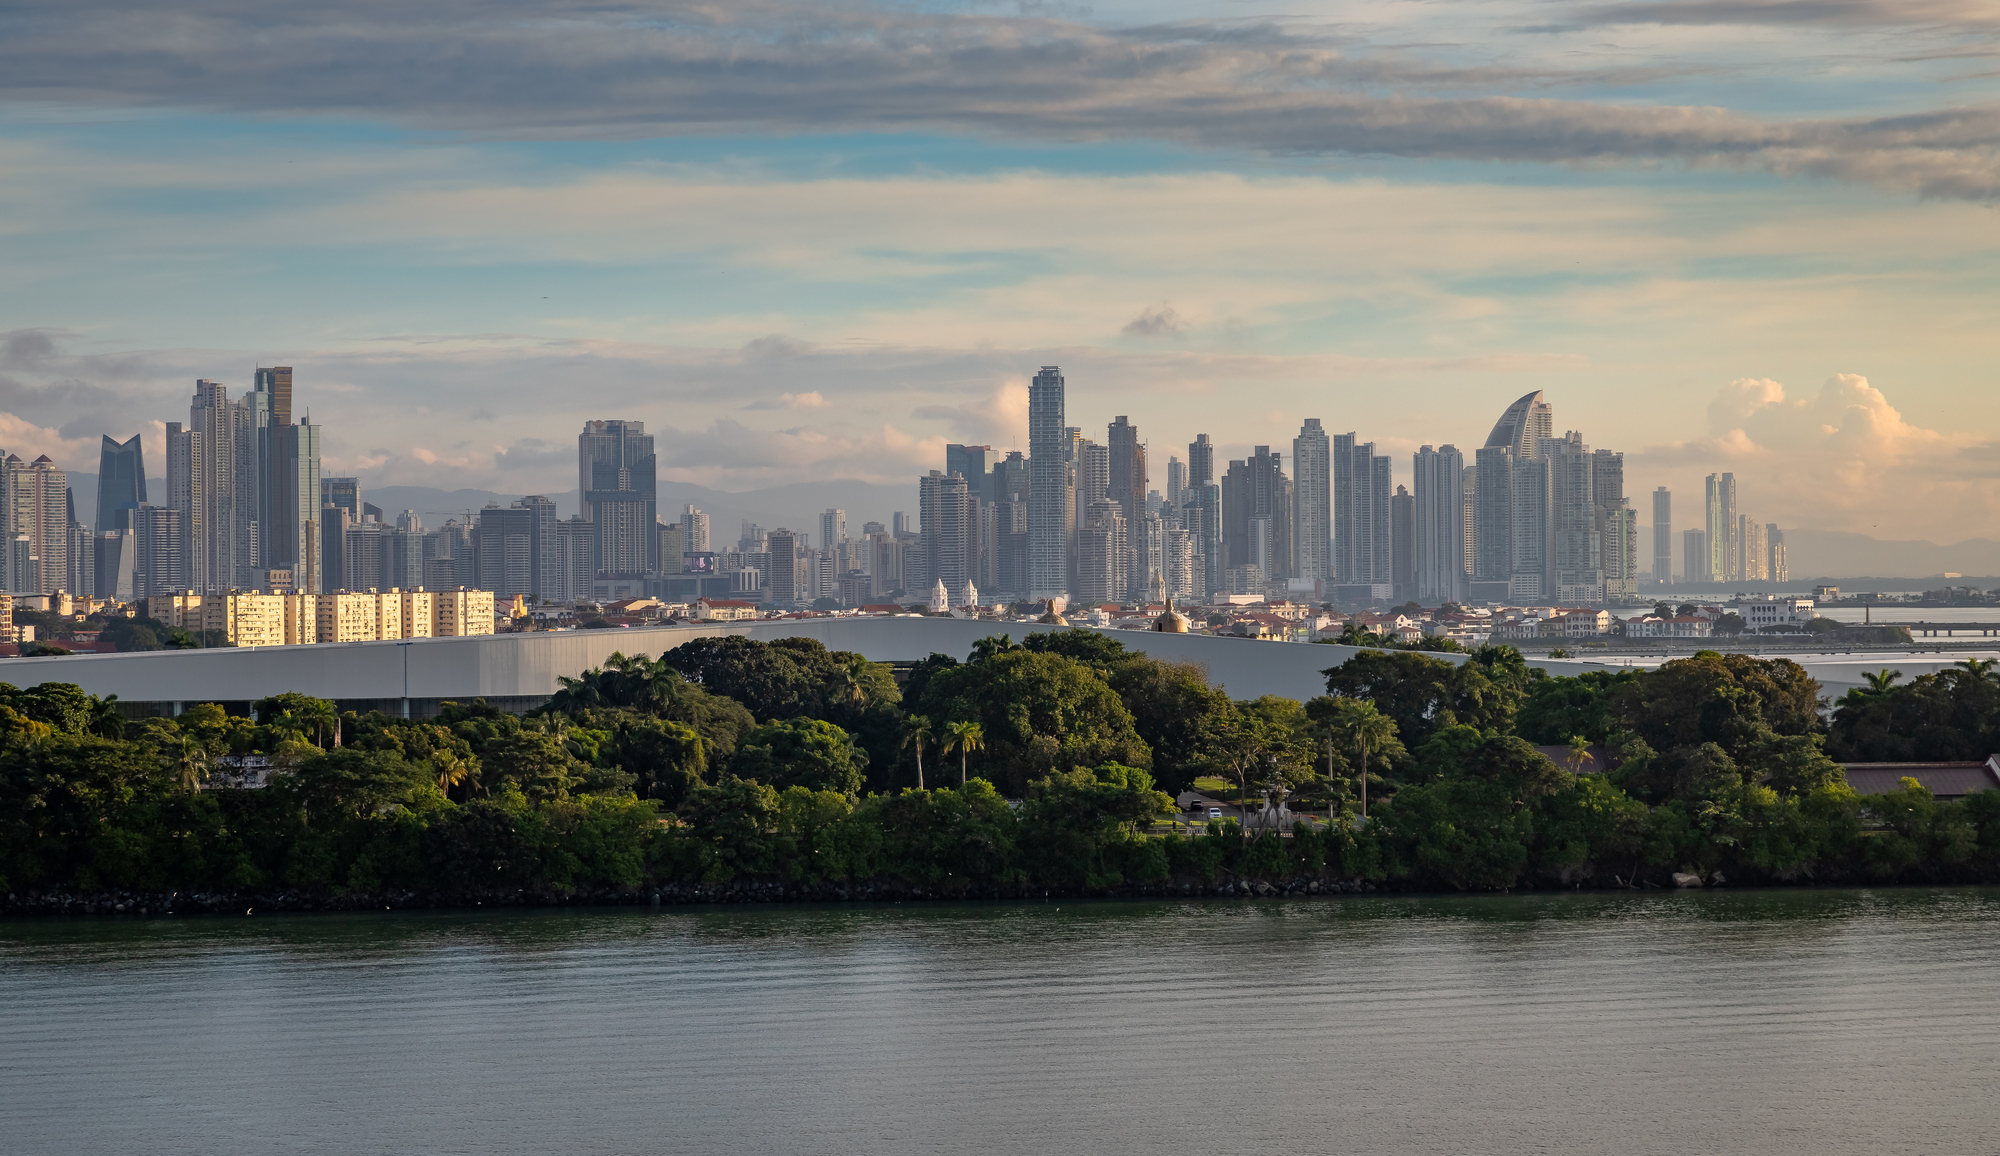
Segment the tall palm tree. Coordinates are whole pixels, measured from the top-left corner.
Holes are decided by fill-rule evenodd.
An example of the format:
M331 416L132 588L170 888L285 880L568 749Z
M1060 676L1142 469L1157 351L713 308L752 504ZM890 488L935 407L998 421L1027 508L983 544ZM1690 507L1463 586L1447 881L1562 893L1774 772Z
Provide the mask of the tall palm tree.
M1371 749L1378 750L1397 736L1394 721L1380 713L1372 702L1364 700L1343 700L1334 724L1357 753L1360 784L1360 813L1365 820L1367 813L1368 755Z
M983 728L976 720L948 723L946 740L941 749L942 753L948 754L955 750L961 754L961 789L967 784L967 760L970 752L984 749Z
M1586 736L1576 735L1569 740L1568 766L1573 774L1580 773L1584 765L1596 761L1589 749L1590 741Z
M935 733L931 720L924 715L912 714L906 716L903 721L902 746L914 746L916 755L917 773L917 789L924 790L924 783L922 756L925 744L933 741Z
M330 732L335 746L340 746L339 718L332 702L322 699L311 699L306 706L298 711L299 720L304 725L313 728L317 744L324 750L327 746L327 739Z
M170 765L184 790L191 792L198 791L209 776L210 762L208 752L194 736L185 736L170 754Z

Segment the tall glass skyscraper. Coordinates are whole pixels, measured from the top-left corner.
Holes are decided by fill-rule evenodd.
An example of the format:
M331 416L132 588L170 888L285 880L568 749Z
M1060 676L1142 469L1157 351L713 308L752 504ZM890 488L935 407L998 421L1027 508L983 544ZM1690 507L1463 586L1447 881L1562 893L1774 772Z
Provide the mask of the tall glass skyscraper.
M1427 604L1461 600L1466 596L1467 563L1464 554L1463 455L1451 444L1435 448L1424 444L1416 454L1413 463L1414 497L1412 540L1415 598Z
M102 436L95 527L100 534L120 530L117 510L134 508L148 502L141 436L136 434L122 444L107 436Z
M1295 440L1293 455L1296 491L1293 538L1297 561L1297 578L1325 582L1332 578L1330 441L1318 418L1307 418Z
M1069 592L1070 548L1073 537L1074 508L1070 498L1070 470L1065 421L1065 381L1058 366L1043 366L1030 386L1030 490L1028 500L1028 551L1030 598L1041 599L1066 596Z
M579 438L579 496L582 517L594 523L593 559L596 572L633 576L646 570L653 555L657 518L656 462L654 439L644 433L644 422L624 420L588 420Z

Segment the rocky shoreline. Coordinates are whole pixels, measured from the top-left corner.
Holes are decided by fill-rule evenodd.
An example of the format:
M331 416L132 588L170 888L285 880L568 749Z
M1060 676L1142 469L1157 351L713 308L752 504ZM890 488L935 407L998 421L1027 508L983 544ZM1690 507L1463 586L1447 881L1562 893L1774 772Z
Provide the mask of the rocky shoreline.
M859 883L812 883L743 879L722 883L676 883L630 889L537 890L523 889L470 892L430 892L398 889L371 893L319 892L291 889L252 892L107 890L87 892L69 889L8 893L0 903L0 917L99 915L162 916L169 915L625 906L682 906L779 903L853 903L927 901L1021 901L1048 898L1161 899L1178 898L1267 898L1356 895L1371 893L1437 893L1434 889L1396 886L1361 880L1300 875L1280 880L1225 878L1214 880L1177 879L1162 883L1098 888L1049 888L1037 885L925 887L891 879ZM1521 891L1605 891L1715 889L1732 885L1718 871L1706 878L1677 872L1630 882L1618 877L1549 880L1546 887L1523 887ZM1995 882L1985 877L1874 879L1792 877L1736 881L1736 886L1769 887L1940 885L1981 885Z

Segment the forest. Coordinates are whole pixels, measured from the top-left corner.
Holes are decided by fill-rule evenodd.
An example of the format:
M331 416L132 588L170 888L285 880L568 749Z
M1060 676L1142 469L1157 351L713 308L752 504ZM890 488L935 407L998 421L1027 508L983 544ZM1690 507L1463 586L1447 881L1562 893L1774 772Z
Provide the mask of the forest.
M212 703L140 721L68 684L0 688L0 888L16 911L113 892L171 908L179 896L284 897L294 906L642 900L646 897L1000 896L1380 889L1495 891L1531 888L1978 881L2000 877L2000 791L1940 802L1910 779L1894 794L1859 797L1846 783L1841 761L1979 760L2000 749L2000 678L1977 659L1907 683L1887 672L1835 702L1794 662L1705 652L1656 667L1551 678L1502 645L1452 657L1374 649L1326 670L1323 695L1234 701L1196 666L1149 659L1102 632L1078 630L982 638L966 656L930 655L898 682L889 667L806 640L695 639L656 658L617 655L526 716L458 702L426 720L340 712L328 701L278 692L239 717ZM1319 818L1278 832L1176 816L1173 795L1188 788L1253 803L1276 793ZM260 790L231 785L246 765L269 770Z

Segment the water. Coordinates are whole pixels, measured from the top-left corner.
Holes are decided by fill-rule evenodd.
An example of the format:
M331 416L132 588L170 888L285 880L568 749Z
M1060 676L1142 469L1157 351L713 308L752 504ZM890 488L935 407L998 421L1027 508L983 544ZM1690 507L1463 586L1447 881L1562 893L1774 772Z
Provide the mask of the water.
M0 1134L9 1153L1070 1153L1989 1153L2000 1149L2000 891L1942 890L842 908L838 907L0 923Z

